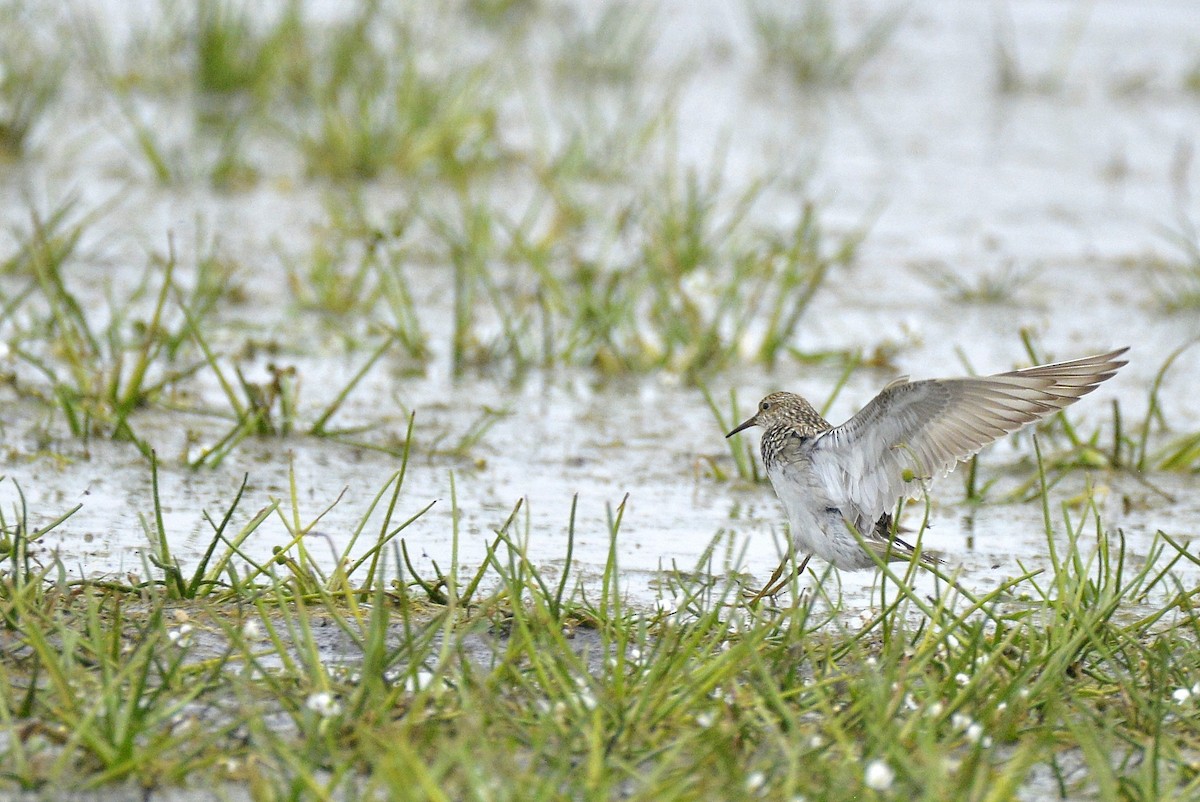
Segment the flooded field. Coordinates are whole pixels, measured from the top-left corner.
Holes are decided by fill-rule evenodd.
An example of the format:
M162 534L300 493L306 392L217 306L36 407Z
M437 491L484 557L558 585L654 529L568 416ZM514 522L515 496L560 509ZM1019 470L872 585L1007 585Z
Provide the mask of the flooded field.
M685 175L717 188L703 202L712 249L732 206L750 197L747 228L785 232L815 203L829 252L847 237L863 237L852 263L832 265L772 366L754 359L762 319L720 332L734 350L715 373L703 363L625 375L562 362L549 369L496 354L478 368L453 370L454 276L438 233L402 234L380 246L409 285L411 314L429 356L415 363L394 345L353 389L332 426L369 428L360 440L392 449L387 454L314 437L258 437L241 443L213 469L182 465L227 432L232 411L220 385L239 369L250 384L269 384L269 366L294 371L296 432L310 426L383 341L387 315L370 298L374 276L360 274L364 232L338 229L330 207L385 225L415 207L447 202L442 187L417 175L342 186L305 180L279 142L246 139L247 185L215 192L204 176L207 136L188 131L191 100L158 93L131 111L128 97L98 98L71 70L8 183L5 217L18 250L52 214L80 238L63 267L63 279L97 333L117 314L126 330L143 322L162 278L146 272L174 243L176 282L186 288L207 269L227 284L205 324L215 358L129 418L138 437L159 453L167 527L181 562L195 560L212 531L201 515L229 500L244 472L251 476L244 511L285 495L290 460L308 516L341 499L320 526L337 551L398 460L395 453L413 413L415 436L403 500L410 512L439 500L405 535L416 551L449 564L452 473L462 529L461 562L477 565L491 534L519 499L527 499L530 555L541 562L561 561L571 497L580 495L576 559L585 570L604 565L608 548L604 509L631 496L619 545L622 568L632 576L694 563L721 530L733 532L742 570L760 576L776 563L781 517L769 488L714 480L711 462L730 470L721 431L697 384L723 399L734 388L745 407L768 390L789 389L826 399L853 354L879 366L854 370L829 417L844 420L898 374L919 378L1004 370L1027 362L1019 332L1029 330L1047 358L1070 358L1129 343L1131 366L1070 414L1106 438L1114 398L1129 422L1145 417L1151 383L1170 352L1200 334L1196 305L1168 312L1172 270L1197 270L1178 239L1197 216L1192 134L1200 127L1200 103L1183 85L1190 63L1186 2L1138 11L1020 3L997 10L983 3L913 9L848 91L799 87L761 64L741 11L665 9L646 18L615 6L597 21L563 9L532 25L527 39L574 25L639 71L627 84L589 87L603 106L670 96L675 110L669 149L646 147L647 169L590 190L579 235L603 235L630 204L679 203ZM30 344L40 302L15 256L6 278L9 334L8 496L19 482L33 511L45 517L82 502L82 509L41 544L88 577L141 571L150 480L146 459L134 445L105 443L110 427L98 414L86 443L71 437ZM935 544L974 566L1038 564L1045 546L1028 505L957 509L962 485L950 478L935 491ZM1155 477L1173 500L1117 475L1094 479L1112 490L1110 526L1121 526L1143 549L1157 529L1188 536L1200 512L1171 476ZM540 236L552 205L520 166L483 178L468 196L495 217L493 237L528 214ZM1200 415L1188 399L1199 352L1184 354L1162 384L1163 418L1180 433L1196 430ZM533 131L515 97L496 108L501 143L570 138L572 125ZM717 252L680 282L697 308L715 304L727 280ZM502 301L476 297L465 311L471 338L503 342ZM496 241L497 293L537 294L536 275L514 266ZM147 126L172 168L165 187L137 151L138 125ZM1028 436L981 459L985 479L1030 451ZM284 528L269 520L246 546L258 558L289 539ZM1155 30L1156 53L1112 55L1131 30ZM1017 50L1020 85L999 92L1000 48ZM321 309L318 293L352 295L354 280L365 285L344 311ZM180 356L153 371L193 370L199 358L184 336ZM630 55L603 41L606 26L628 29ZM607 135L630 138L629 122L614 112ZM613 254L612 269L638 270L636 254ZM98 358L130 362L136 335L126 331L127 349ZM112 41L139 40L110 19ZM592 245L561 243L564 259ZM468 25L453 34L471 42L481 33ZM183 333L179 312L164 314Z
M8 542L25 514L32 532L79 508L29 545L31 560L68 578L142 588L211 567L214 530L243 533L229 561L240 572L291 556L323 578L353 564L385 534L380 571L403 584L458 569L457 582L472 581L501 528L553 582L564 574L583 597L603 597L615 559L619 592L638 611L684 606L680 575L758 587L778 564L786 538L782 510L757 466L757 435L723 438L766 391L800 391L840 423L891 380L989 373L1130 346L1127 368L1038 433L1048 487L1043 498L1031 431L1003 440L932 488L924 545L943 554L963 587L982 597L1071 549L1068 527L1082 527L1081 553L1122 542L1131 567L1156 558L1165 578L1121 615L1140 618L1200 578L1195 556L1179 557L1200 532L1200 406L1195 402L1200 338L1200 19L1192 2L810 3L801 11L782 3L562 4L524 1L391 5L182 3L5 4L6 61L0 87L1 189L0 340L5 458L0 494ZM846 622L879 609L881 577L870 571L826 574ZM934 578L917 575L918 595L937 594ZM1039 774L1028 788L1071 785Z

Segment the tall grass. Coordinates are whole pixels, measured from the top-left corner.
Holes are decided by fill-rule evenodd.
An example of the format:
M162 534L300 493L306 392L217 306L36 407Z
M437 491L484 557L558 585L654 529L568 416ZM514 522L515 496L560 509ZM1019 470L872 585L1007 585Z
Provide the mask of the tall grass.
M868 22L847 42L834 10L835 4L822 0L809 0L781 8L754 0L746 5L764 62L780 71L801 87L845 87L852 84L866 65L877 57L887 45L905 13L903 6L897 6L880 14Z
M67 67L66 59L52 48L41 42L21 5L13 2L0 10L0 23L3 27L0 37L0 162L19 162L29 155L30 146L37 129L58 97Z
M103 786L125 778L154 786L217 777L263 794L452 797L472 796L673 798L750 796L852 799L877 791L884 796L977 798L1022 793L1104 797L1110 793L1186 798L1198 783L1189 762L1200 688L1185 656L1196 649L1196 592L1179 571L1200 560L1171 538L1158 538L1145 558L1134 559L1094 505L1060 506L1039 470L1048 564L966 591L956 583L936 583L932 594L914 589L911 577L882 565L875 603L864 618L851 614L831 578L786 606L740 607L736 574L715 572L721 535L693 570L664 573L658 604L646 609L624 598L617 546L625 504L610 508L606 521L579 521L572 506L565 563L553 572L531 560L524 547L532 534L518 507L497 526L482 564L470 569L454 557L446 574L421 578L397 556L394 539L412 522L392 523L403 477L389 479L363 513L364 524L386 505L386 516L365 552L352 556L356 534L332 573L318 568L309 551L315 521L300 514L295 491L273 508L295 535L268 562L247 561L226 526L241 490L212 536L225 556L205 570L221 583L200 582L195 602L180 609L176 584L78 583L70 593L54 564L15 586L7 557L0 601L13 643L0 668L0 719L23 734L2 744L5 788ZM582 528L612 544L598 584L578 581L569 549Z
M803 206L794 225L781 231L761 230L750 222L751 209L767 189L758 183L735 195L725 190L717 173L708 179L686 170L632 199L620 219L621 229L598 231L605 245L599 254L562 228L544 229L540 213L521 215L516 221L481 203L465 203L456 211L434 217L431 230L443 241L447 260L453 267L453 356L455 369L506 362L518 368L580 363L613 373L668 369L694 379L745 359L772 364L789 352L810 302L833 271L852 262L863 233L830 234L821 224L819 211L812 205Z

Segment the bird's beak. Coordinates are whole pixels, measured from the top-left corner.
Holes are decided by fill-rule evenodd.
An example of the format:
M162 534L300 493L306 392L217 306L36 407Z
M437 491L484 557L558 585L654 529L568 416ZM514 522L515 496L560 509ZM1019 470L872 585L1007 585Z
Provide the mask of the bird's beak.
M757 424L757 414L739 425L726 435L726 439L744 430Z

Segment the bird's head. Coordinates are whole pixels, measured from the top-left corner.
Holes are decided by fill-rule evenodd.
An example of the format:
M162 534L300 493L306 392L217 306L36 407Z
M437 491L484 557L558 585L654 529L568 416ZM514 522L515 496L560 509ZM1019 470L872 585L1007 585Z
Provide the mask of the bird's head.
M798 428L811 427L817 421L821 420L820 416L806 400L800 396L790 392L774 392L763 398L759 403L756 413L727 434L727 438L753 426L761 426L768 429L779 424L788 424Z

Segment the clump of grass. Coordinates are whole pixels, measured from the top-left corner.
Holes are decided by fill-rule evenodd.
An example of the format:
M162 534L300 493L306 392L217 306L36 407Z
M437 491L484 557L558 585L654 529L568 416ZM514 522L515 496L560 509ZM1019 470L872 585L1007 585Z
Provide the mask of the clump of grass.
M401 23L385 27L378 4L368 4L352 21L335 28L316 55L305 80L314 105L299 108L297 141L309 176L339 180L375 178L386 172L408 177L432 173L454 184L500 158L496 110L488 98L488 71L480 67L458 67L434 74L420 64L415 33ZM377 33L382 26L387 36Z
M496 140L495 111L487 106L482 72L464 72L444 81L432 81L422 75L414 61L389 66L389 74L376 86L335 86L326 91L314 123L300 136L300 146L309 175L340 180L375 178L387 171L409 176L431 170L453 178L484 165L494 157Z
M348 534L343 550L332 553L332 572L325 568L323 555L314 555L312 543L322 543L316 528L323 518L340 503L344 490L327 507L307 521L303 516L293 467L289 470L288 497L272 500L236 529L232 523L249 484L249 475L244 476L230 504L218 521L204 511L203 516L212 531L206 549L188 576L172 553L169 534L164 525L157 458L151 458L151 488L152 515L140 517L149 545L145 580L129 589L161 588L171 599L195 599L208 596L237 596L252 593L264 582L276 583L272 565L287 568L286 585L297 595L358 593L350 588L360 569L366 572L365 588L374 587L391 543L435 505L432 501L399 524L394 520L407 473L412 433L411 419L399 467L378 490L354 528ZM274 547L272 560L257 562L246 555L245 543L271 518L278 518L287 536L285 544ZM353 553L382 503L387 502L376 539L362 555Z
M328 204L329 223L313 243L307 255L298 258L281 252L288 275L288 285L300 311L315 311L327 319L352 348L359 346L360 323L369 327L385 326L408 356L420 364L429 359L428 336L422 327L410 287L409 266L414 250L408 233L416 212L406 210L379 225L371 221L360 196L352 196L345 200Z
M1192 93L1200 94L1200 58L1197 58L1191 67L1186 70L1183 76L1182 83L1185 90Z
M79 504L39 526L32 525L24 493L19 485L14 480L13 485L17 497L11 520L4 509L0 507L0 601L11 601L26 592L35 593L43 580L47 569L34 554L40 546L39 540L65 522L81 508ZM7 627L15 627L20 623L6 612L2 619ZM1 483L6 477L0 475Z
M878 56L886 46L905 13L901 6L882 13L867 23L852 41L841 41L832 5L826 0L805 0L799 8L775 9L753 0L747 6L758 42L767 64L783 72L796 84L803 87L844 87L852 84L867 64Z
M51 401L61 410L73 436L86 440L99 430L116 439L130 440L146 451L147 447L132 430L132 412L146 404L169 385L190 374L197 366L174 369L163 365L164 357L181 338L178 332L171 334L168 303L174 287L175 255L161 266L152 266L121 302L113 305L111 317L101 329L68 280L67 267L76 256L76 248L90 218L76 219L73 202L66 202L45 218L34 211L28 231L20 234L19 252L6 263L4 270L28 278L31 288L18 299L34 314L37 328L18 336L15 355L47 380ZM148 318L134 323L128 318L149 301ZM150 283L158 278L157 288Z
M742 438L738 439L728 438L727 443L734 462L735 475L741 480L758 483L766 480L760 473L752 438ZM704 387L702 391L706 402L722 434L726 434L743 421L746 417L739 410L738 398L735 389L730 390L729 401L730 415L725 417L708 389ZM717 459L709 459L711 475L720 482L730 478Z
M672 133L682 81L664 91L651 93L648 86L637 92L619 91L606 93L602 99L588 93L589 84L581 85L582 91L566 88L564 101L540 105L530 102L528 113L532 119L530 134L535 142L528 157L538 184L557 206L559 212L571 218L590 216L588 188L594 185L613 186L636 183L647 161L656 158L656 145Z
M191 42L195 85L200 92L212 96L246 95L260 102L267 100L288 77L289 66L300 62L307 38L301 6L295 2L287 2L280 11L277 19L264 22L234 0L202 0L195 7Z
M649 59L654 43L651 33L655 26L654 12L641 5L630 3L617 3L606 6L591 22L576 16L575 27L564 35L560 52L556 61L556 69L558 76L585 85L628 85L641 75Z
M1026 93L1054 94L1063 91L1071 63L1079 49L1089 20L1091 9L1086 3L1073 6L1071 15L1064 23L1060 34L1053 66L1039 72L1033 71L1022 65L1018 53L1016 34L1011 14L1006 4L999 4L997 8L993 29L993 58L994 82L997 92L1008 95Z
M244 477L228 509L218 524L205 512L204 517L213 530L210 542L190 577L185 576L183 568L173 556L162 513L157 456L152 455L151 464L153 514L148 520L146 516L141 517L142 526L151 547L146 556L148 576L161 575L161 579L147 579L150 585L161 585L169 598L192 599L211 593L223 584L223 576L231 561L239 554L243 544L279 506L277 501L259 511L237 532L230 531L230 523L244 495L249 477Z
M18 161L26 155L32 133L44 117L59 93L65 69L63 58L41 51L30 38L20 36L11 28L4 32L0 46L0 161ZM0 24L12 25L17 12L14 5L0 12Z
M1030 267L1020 267L1008 260L994 270L985 270L978 273L973 280L963 277L957 270L942 262L933 261L919 264L914 266L917 271L929 284L945 294L951 300L962 303L1006 305L1015 303L1017 294L1026 284L1035 271Z
M227 409L210 412L231 420L230 428L214 442L207 444L185 460L192 469L217 467L246 439L252 437L288 437L300 430L299 375L294 367L268 364L266 381L249 382L236 361L230 366L214 351L196 323L189 318L188 332L203 355L203 365L210 370L220 386ZM331 426L331 421L368 373L393 346L397 340L389 334L363 361L358 369L303 431L310 436L340 441L357 447L396 453L392 447L360 441L357 436L374 425L339 430Z
M536 15L543 7L541 0L468 0L463 5L464 9L475 21L493 28L526 21Z
M1164 361L1156 375L1149 392L1146 415L1138 430L1129 434L1127 441L1118 434L1114 451L1118 456L1122 453L1121 446L1127 446L1129 456L1122 459L1122 464L1129 465L1139 472L1150 470L1165 470L1191 472L1200 471L1200 432L1185 433L1174 437L1160 447L1156 453L1151 451L1152 433L1157 425L1159 431L1170 431L1160 400L1160 393L1167 374L1178 358L1197 344L1197 340L1191 340L1175 349ZM1114 415L1119 422L1119 408L1114 408Z
M584 364L612 373L670 369L692 379L744 358L770 363L788 353L808 305L831 271L852 261L862 232L831 236L820 224L817 208L806 204L794 226L781 231L756 229L748 222L751 208L765 191L760 182L733 196L723 191L718 172L709 180L689 171L684 178L673 175L635 199L621 212L614 231L598 231L609 243L598 252L565 227L545 229L536 211L511 224L484 203L464 203L457 216L438 216L430 224L455 269L453 354L456 370L508 359L519 368L531 365Z
M1190 221L1184 220L1177 230L1167 230L1164 235L1170 244L1174 246L1181 255L1179 259L1156 261L1149 266L1157 283L1156 292L1160 303L1164 310L1170 312L1182 312L1200 309L1200 233Z
M18 250L0 268L6 275L25 282L25 288L4 302L4 317L13 323L12 350L24 370L14 376L14 385L22 395L39 399L60 412L71 435L85 442L97 435L134 443L149 459L154 446L135 430L139 412L152 407L179 409L178 399L169 393L197 373L208 371L215 378L228 408L223 410L187 409L230 418L229 430L187 460L192 467L215 467L247 437L288 437L298 432L370 448L395 449L358 441L363 428L339 429L331 421L370 370L400 342L411 354L423 355L423 336L417 333L411 298L395 261L371 261L371 268L377 275L376 294L402 328L371 335L371 349L355 372L324 407L305 417L299 398L300 378L292 365L267 364L265 378L247 377L238 359L229 359L212 348L210 321L216 310L238 300L237 265L226 258L215 243L198 251L192 271L180 267L172 244L166 256L152 258L137 283L124 283L109 305L98 310L84 302L74 264L86 258L76 251L91 218L78 216L69 201L45 218L34 212L28 230L17 230Z
M162 3L140 20L129 44L118 49L105 40L104 27L80 25L75 34L86 47L90 72L99 76L98 90L112 95L126 122L128 146L154 181L164 185L185 185L201 179L219 191L234 191L255 185L263 169L247 155L247 143L280 128L269 119L274 110L306 94L301 79L307 63L312 32L305 24L300 4L287 1L275 15L261 14L239 0L205 0L194 5ZM178 92L181 86L195 89L181 100Z
M472 451L498 422L513 414L511 409L490 407L485 405L470 423L455 432L447 431L433 437L427 447L428 453L460 459L468 457Z
M128 129L129 149L136 155L152 180L163 186L181 186L201 179L218 191L232 191L249 188L258 182L262 172L246 155L244 146L252 123L252 113L248 109L202 112L193 131L177 125L163 125L160 114L171 113L138 102L130 91L120 90L116 96L117 104L123 115Z
M150 459L153 446L134 430L138 411L157 405L179 407L166 393L197 373L210 371L221 390L228 409L215 411L233 421L223 436L186 460L194 468L217 465L246 437L287 437L299 431L374 448L355 439L362 429L340 430L330 422L365 376L408 332L384 332L357 370L310 422L303 420L299 397L300 379L294 366L267 364L265 379L248 379L237 359L228 360L212 348L208 323L216 308L240 293L234 277L237 267L223 258L216 244L198 254L194 271L181 276L173 245L166 257L151 259L140 281L115 301L106 320L86 305L67 276L88 219L76 220L68 203L44 220L35 214L17 252L3 267L5 272L27 279L29 286L5 305L10 318L20 309L34 322L17 329L13 353L38 379L18 378L21 393L41 398L61 412L71 434L85 442L96 434L132 442ZM411 311L405 289L383 274L379 291L392 304L399 293L402 315Z

